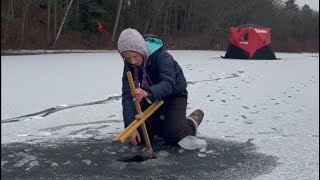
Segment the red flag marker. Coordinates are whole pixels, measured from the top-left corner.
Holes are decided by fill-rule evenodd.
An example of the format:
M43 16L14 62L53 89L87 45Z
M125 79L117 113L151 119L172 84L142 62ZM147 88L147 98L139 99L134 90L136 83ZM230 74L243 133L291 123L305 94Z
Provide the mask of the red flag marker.
M100 22L97 20L98 30L102 35L108 35L109 33L105 31Z

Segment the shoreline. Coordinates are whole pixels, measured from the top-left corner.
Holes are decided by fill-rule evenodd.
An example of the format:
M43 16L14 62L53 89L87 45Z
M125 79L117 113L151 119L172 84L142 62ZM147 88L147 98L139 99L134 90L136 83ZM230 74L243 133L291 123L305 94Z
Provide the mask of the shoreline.
M74 50L70 49L62 50L48 50L42 49L44 50L39 49L41 50L1 50L1 56L21 55L31 55L48 54L55 54L72 53L102 53L111 52L115 50Z

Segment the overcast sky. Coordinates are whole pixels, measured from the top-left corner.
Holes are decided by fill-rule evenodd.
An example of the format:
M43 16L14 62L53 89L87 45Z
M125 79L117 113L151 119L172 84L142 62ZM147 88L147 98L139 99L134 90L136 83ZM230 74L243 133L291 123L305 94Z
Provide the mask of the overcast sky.
M297 4L301 7L305 4L309 5L311 9L319 11L319 0L296 0L296 4Z

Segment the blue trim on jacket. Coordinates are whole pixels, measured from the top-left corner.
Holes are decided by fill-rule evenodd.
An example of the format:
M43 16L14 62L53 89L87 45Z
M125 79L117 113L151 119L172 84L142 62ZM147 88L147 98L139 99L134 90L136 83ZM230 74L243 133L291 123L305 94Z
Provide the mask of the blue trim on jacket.
M148 49L149 55L149 56L151 55L158 50L163 47L164 44L162 40L159 38L151 37L149 37L145 39L146 44Z

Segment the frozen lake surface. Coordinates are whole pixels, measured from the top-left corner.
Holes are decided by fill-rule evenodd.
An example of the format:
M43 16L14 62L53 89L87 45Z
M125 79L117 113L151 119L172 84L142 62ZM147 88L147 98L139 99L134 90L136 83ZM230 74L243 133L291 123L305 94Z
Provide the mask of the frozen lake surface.
M198 131L198 138L207 141L207 147L195 150L188 150L178 147L167 147L154 143L155 149L158 158L141 162L124 162L122 156L139 151L127 143L115 146L111 141L123 129L121 99L121 80L123 64L121 57L114 51L103 53L84 53L19 56L1 56L1 118L2 122L1 143L3 153L1 164L2 178L32 179L36 178L53 179L139 179L143 178L156 179L287 179L319 179L319 54L307 53L296 54L292 53L276 53L278 60L229 60L220 58L222 51L170 51L183 69L188 82L189 100L187 115L199 107L205 111L205 117Z

